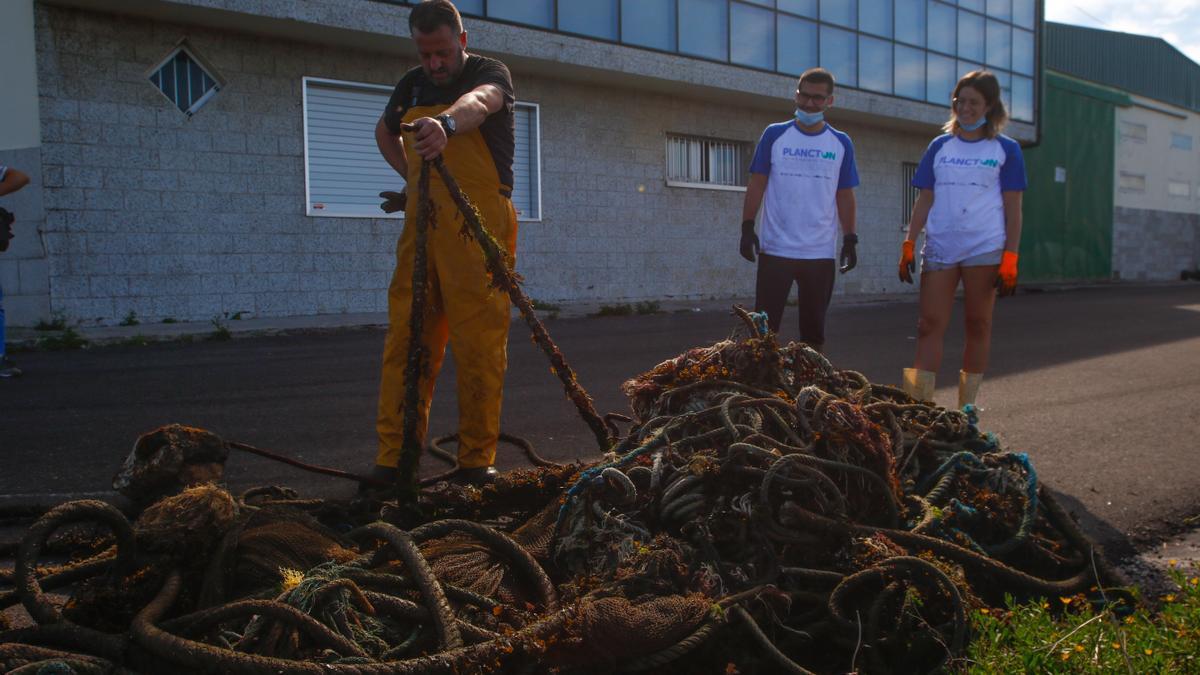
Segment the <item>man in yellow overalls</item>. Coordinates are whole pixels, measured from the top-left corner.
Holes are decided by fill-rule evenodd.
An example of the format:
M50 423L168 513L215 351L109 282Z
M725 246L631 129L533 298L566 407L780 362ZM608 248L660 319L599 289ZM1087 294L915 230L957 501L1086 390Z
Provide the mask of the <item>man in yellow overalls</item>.
M373 477L394 481L401 452L406 360L410 337L408 323L411 305L417 207L415 190L422 162L441 156L466 196L477 207L489 232L515 257L517 218L511 199L515 137L511 76L503 62L466 53L467 37L458 12L450 0L428 0L413 8L408 22L421 62L400 79L375 130L380 153L413 187L406 208L406 224L397 245L397 264L389 290L389 329L384 346L377 426L379 445ZM459 412L458 479L479 486L493 477L500 418L511 300L502 292L490 288L480 246L459 236L463 220L437 172L431 170L430 193L436 208L436 224L428 233L429 293L421 343L429 350L428 376L420 383L421 408L417 422L418 437L424 440L435 381L449 340L456 359Z

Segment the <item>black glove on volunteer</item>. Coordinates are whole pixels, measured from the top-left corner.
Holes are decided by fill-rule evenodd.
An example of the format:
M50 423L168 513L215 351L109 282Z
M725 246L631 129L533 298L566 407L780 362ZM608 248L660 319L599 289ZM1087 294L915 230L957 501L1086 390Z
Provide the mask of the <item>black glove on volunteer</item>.
M858 242L858 236L854 233L844 234L843 243L839 257L840 271L843 274L855 268L857 263L856 246Z
M386 200L379 206L383 211L389 214L405 210L407 199L406 189L400 192L386 191L379 193L380 198Z
M760 249L760 242L754 230L755 220L746 220L742 222L742 232L739 249L741 256L751 262L755 262L755 257Z

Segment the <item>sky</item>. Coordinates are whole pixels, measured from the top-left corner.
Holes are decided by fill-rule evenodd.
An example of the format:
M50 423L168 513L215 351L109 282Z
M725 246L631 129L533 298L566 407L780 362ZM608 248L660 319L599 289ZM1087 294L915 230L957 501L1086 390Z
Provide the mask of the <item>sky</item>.
M1046 20L1057 22L1157 37L1164 39L1196 62L1200 64L1200 0L1157 0L1153 2L1134 2L1130 0L1045 0Z

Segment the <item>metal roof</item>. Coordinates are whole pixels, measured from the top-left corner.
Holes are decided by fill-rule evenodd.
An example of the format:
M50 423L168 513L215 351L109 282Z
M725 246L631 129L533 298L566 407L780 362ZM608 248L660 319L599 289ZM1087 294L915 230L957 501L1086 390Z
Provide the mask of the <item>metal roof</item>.
M1045 22L1045 68L1195 111L1200 112L1200 66L1162 38L1049 22Z

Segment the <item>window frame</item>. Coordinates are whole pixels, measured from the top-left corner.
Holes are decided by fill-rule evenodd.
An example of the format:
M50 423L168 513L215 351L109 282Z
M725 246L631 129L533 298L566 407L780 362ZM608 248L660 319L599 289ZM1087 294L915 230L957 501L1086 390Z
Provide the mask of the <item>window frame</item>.
M310 83L329 86L381 91L388 95L394 90L393 86L312 76L301 76L302 134L304 169L304 184L305 216L310 217L382 219L389 220L405 220L405 211L389 214L381 211L377 214L341 213L322 210L314 211L312 204L310 175L311 169L309 127L309 113L308 90ZM536 140L537 167L536 200L538 213L536 218L525 216L518 213L518 222L541 222L543 218L542 185L542 145L540 123L540 104L531 102L514 101L514 107L527 107L533 110L530 133ZM529 184L534 187L532 179Z
M481 0L478 10L459 9L466 15L494 22L654 52L774 74L793 75L781 66L780 19L785 17L811 20L818 24L816 47L818 58L814 63L820 64L822 28L831 27L850 33L857 54L860 37L875 36L892 43L922 50L928 58L935 55L954 59L958 65L987 62L987 21L994 21L1007 26L1008 63L1003 67L995 66L991 69L1030 78L1035 82L1031 99L1032 111L1027 115L1012 114L1013 121L1036 126L1040 124L1043 74L1038 66L1042 49L1040 38L1044 29L1042 0L1000 0L999 4L985 0L925 0L910 6L922 16L925 27L920 41L915 43L900 37L898 29L903 14L897 5L903 0L891 0L891 32L889 36L876 35L863 29L861 19L866 9L860 0L842 0L843 4L853 2L850 25L831 21L829 6L839 0L812 0L812 7L780 7L778 0L724 0L728 14L725 59L685 52L680 49L681 9L678 0L663 0L671 5L662 24L673 32L665 42L653 45L630 40L625 19L627 12L626 4L637 0L607 0L616 14L615 34L606 36L576 32L560 26L562 0L554 0L554 25L540 25L496 17L490 13L487 0ZM767 9L775 13L774 65L770 68L734 60L735 35L731 19L736 7L751 7ZM896 92L894 77L892 90L885 92L865 89L859 85L863 66L856 57L853 68L839 73L839 86L916 103L944 106L943 97L927 90L925 98L915 98ZM960 16L984 21L980 57L959 56ZM953 18L953 26L948 26L945 35L954 42L948 49L932 46L929 22L936 8L937 13L948 12L947 18ZM1014 70L1017 29L1032 38L1027 51L1032 63L1028 72ZM415 5L421 0L372 0L392 4ZM966 72L957 72L956 80Z
M1146 193L1147 189L1147 184L1146 175L1123 171L1120 171L1118 175L1118 191L1129 193ZM1140 182L1140 185L1135 185L1130 183L1137 183Z
M749 166L754 143L732 139L712 137L689 133L666 131L664 135L664 162L665 184L668 187L736 192L744 192L748 189L746 185L730 185L707 182L685 181L674 180L670 179L671 149L671 139L675 138L705 142L714 142L730 144L740 148L742 156L737 166L741 175L748 184L750 175Z
M905 231L911 223L911 215L921 190L912 185L912 180L914 179L919 166L917 162L901 161L901 170L902 208L902 217L901 230Z
M208 62L197 55L186 38L179 40L166 56L146 71L143 77L166 99L171 103L173 107L190 119L220 91L225 87L225 80ZM152 78L177 56L181 51L213 81L214 86L206 92L185 110L179 108L178 102L169 97L160 85L154 83Z
M1140 144L1144 144L1148 142L1148 124L1126 120L1119 120L1118 126L1119 140Z
M531 108L533 112L530 131L531 137L536 138L537 179L536 186L537 217L529 217L518 213L518 222L540 222L544 219L542 195L542 179L543 169L540 104L533 102L514 101L514 108L523 107ZM530 186L535 185L531 179Z

